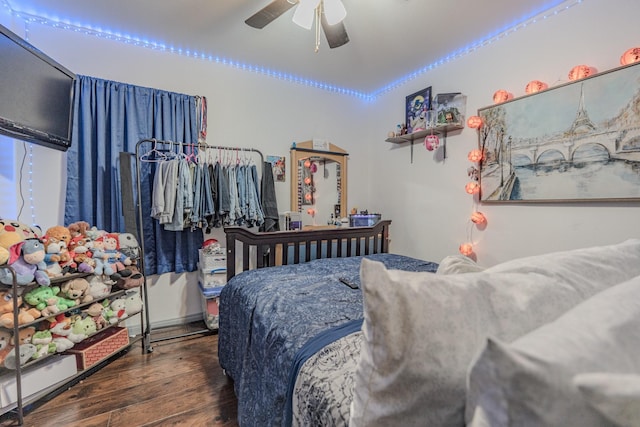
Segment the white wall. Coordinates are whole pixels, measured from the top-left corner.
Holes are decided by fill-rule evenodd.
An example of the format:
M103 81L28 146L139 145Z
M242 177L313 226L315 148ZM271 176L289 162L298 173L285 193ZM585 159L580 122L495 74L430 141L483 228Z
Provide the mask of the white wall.
M205 61L159 52L50 27L29 24L28 41L75 73L183 93L206 96L208 101L208 143L216 145L258 148L265 155L285 156L290 171L289 149L292 142L321 137L349 151L349 205L367 206L366 186L367 180L367 149L361 126L368 121L353 111L364 111L361 100L299 85ZM33 177L35 220L43 229L63 223L66 174L65 155L60 152L33 145L34 172ZM174 319L200 315L201 309L196 273L182 275L168 274L150 278L150 311L152 324L170 322ZM290 181L287 175L287 181L275 183L280 212L290 210ZM6 25L24 38L26 33L22 23L0 15ZM212 236L222 240L221 230L215 230ZM20 218L30 224L31 216ZM28 188L25 183L22 192L28 194Z
M522 96L527 81L538 79L552 84L565 79L570 67L584 62L602 71L616 67L622 51L638 44L635 19L640 12L638 0L587 0L545 21L524 28L469 55L442 66L384 96L371 105L346 96L334 94L213 63L140 48L59 29L30 24L29 41L76 73L206 97L209 105L208 140L211 144L260 148L264 155L288 156L290 143L320 136L349 151L348 206L377 211L393 221L391 251L436 261L457 251L459 244L467 240L473 198L465 193L467 153L478 144L475 130L465 129L447 138L447 159L439 159L416 143L414 161L410 164L410 146L385 143L387 132L403 119L405 95L431 85L435 93L462 92L468 96L467 115L474 114L478 108L491 104L493 91L503 88ZM478 208L489 218L485 231L472 231L479 263L489 265L514 257L567 248L616 242L629 237L640 237L640 203L620 203L531 205L527 204L483 205ZM37 221L45 228L62 222L65 178L64 154L34 146L34 199ZM180 275L168 274L152 278L151 307L152 323L200 314L200 303L194 274ZM285 183L275 183L281 212L289 209L289 177ZM24 27L0 12L0 20L24 37Z
M624 51L639 44L636 18L640 12L640 2L633 0L587 0L547 20L526 27L469 55L442 66L377 101L376 117L371 122L371 139L379 148L373 151L371 167L389 172L370 174L372 191L371 206L393 220L391 249L395 252L437 261L448 255L457 253L459 245L467 240L473 201L463 188L467 182L468 152L477 146L477 132L468 128L447 138L447 160L439 161L418 142L415 146L414 163L410 164L410 145L406 144L400 146L384 142L388 131L402 119L404 96L431 85L434 93L461 92L467 95L467 116L477 114L477 109L492 104L493 92L503 88L518 96L524 95L525 84L536 78L551 85L568 81L567 74L573 66L585 63L603 71L619 66L619 58ZM484 231L471 228L478 262L487 266L516 257L570 248L618 242L630 237L640 238L640 202L623 203L519 204L481 205L477 208L487 216L488 223Z

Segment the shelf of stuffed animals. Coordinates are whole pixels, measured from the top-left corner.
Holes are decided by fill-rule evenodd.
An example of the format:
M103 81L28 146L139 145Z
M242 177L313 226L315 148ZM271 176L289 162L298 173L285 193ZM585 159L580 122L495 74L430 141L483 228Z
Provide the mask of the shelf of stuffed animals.
M63 290L54 283L47 286L36 286L16 299L18 306L18 323L16 327L13 311L0 315L0 342L8 343L0 352L0 368L15 369L15 359L10 350L17 345L21 346L20 357L22 366L51 354L64 352L75 344L104 329L118 325L125 320L142 312L143 304L139 289L113 289L109 286L104 286L103 278L91 275L90 280L79 276L62 282ZM99 285L103 290L98 294L73 294L74 300L70 299L70 292L80 289L92 289ZM10 361L10 367L6 365L7 357ZM74 288L74 284L83 285Z

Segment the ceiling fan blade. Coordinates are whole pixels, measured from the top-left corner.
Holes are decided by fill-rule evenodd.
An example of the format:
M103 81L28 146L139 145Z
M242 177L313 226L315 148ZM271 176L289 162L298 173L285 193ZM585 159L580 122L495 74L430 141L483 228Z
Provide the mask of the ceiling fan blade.
M246 20L245 23L250 26L259 29L261 29L287 11L293 7L299 0L274 0L269 4Z
M322 14L321 21L322 27L324 31L326 38L330 48L336 48L341 46L349 42L349 38L344 25L342 21L334 25L329 25L326 18L324 14Z

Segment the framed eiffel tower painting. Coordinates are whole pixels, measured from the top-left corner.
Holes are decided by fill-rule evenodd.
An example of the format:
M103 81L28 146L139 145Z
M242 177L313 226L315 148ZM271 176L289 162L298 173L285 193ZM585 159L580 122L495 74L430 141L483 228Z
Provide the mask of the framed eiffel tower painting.
M640 62L618 68L478 110L483 123L479 131L479 147L483 153L479 174L481 202L560 202L640 200Z

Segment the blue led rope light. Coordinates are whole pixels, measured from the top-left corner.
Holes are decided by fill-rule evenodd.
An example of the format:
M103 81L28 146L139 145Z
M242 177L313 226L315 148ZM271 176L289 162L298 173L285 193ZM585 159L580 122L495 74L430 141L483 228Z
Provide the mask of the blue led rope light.
M52 19L25 12L17 11L10 6L7 0L2 0L4 6L8 8L15 17L22 19L29 23L34 23L84 34L148 49L189 57L224 65L236 69L260 74L269 77L326 91L343 95L352 96L367 102L375 101L378 96L389 92L426 73L452 61L467 55L504 38L521 29L552 17L581 3L585 0L557 0L513 23L499 30L445 56L419 69L409 73L370 93L344 88L260 66L243 63L227 58L207 53L172 47L162 44L83 25L72 24L63 20ZM558 7L565 3L569 3L559 9Z

